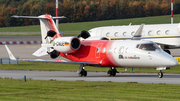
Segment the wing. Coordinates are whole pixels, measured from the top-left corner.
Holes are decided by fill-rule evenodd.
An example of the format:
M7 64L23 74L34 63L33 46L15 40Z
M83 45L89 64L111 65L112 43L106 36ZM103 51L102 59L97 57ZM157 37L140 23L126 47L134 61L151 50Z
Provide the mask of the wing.
M24 61L31 62L44 62L48 63L46 62L54 63L58 63L71 64L79 64L92 65L99 65L101 64L89 62L82 62L84 61L79 62L73 61L59 60L49 60L35 59L16 59L10 50L7 46L6 44L5 47L9 55L9 58L12 60Z

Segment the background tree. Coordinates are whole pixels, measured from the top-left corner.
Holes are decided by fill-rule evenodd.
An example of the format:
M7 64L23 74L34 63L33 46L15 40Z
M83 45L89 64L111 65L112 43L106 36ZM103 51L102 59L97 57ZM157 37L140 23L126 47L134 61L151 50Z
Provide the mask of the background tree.
M165 15L170 14L170 8L171 1L169 0L59 0L59 15L63 15L66 16L66 19L60 19L62 23L63 22L73 22L92 21L105 20L114 19L131 18L149 16ZM50 14L55 17L55 0L0 0L0 27L11 26L30 25L35 24L39 24L39 21L36 19L19 19L11 18L12 15L31 16L38 16L44 14ZM176 14L180 14L180 0L174 0L174 13Z

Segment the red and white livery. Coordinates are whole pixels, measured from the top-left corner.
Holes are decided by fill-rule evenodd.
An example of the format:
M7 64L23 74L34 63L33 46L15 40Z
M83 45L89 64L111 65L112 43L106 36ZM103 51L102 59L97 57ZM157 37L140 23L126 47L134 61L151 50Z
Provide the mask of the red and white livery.
M93 38L89 37L89 33L85 31L81 31L83 32L77 37L62 37L56 27L54 23L53 19L54 18L49 15L42 15L38 17L15 16L13 17L20 18L38 18L40 21L41 27L42 43L42 47L34 53L33 54L33 55L38 56L42 56L48 54L49 54L51 58L56 58L59 56L65 57L71 61L66 61L60 60L62 61L52 60L39 60L21 59L21 61L45 62L62 63L76 64L80 64L79 70L76 72L81 76L85 76L88 74L87 73L84 69L85 66L87 66L110 67L110 70L108 71L108 75L113 76L115 76L117 72L116 68L123 68L121 67L130 68L155 68L158 70L162 70L167 68L168 67L176 66L179 65L177 61L170 55L165 52L158 47L154 42L150 41L136 40L140 37L137 35L141 33L143 28L143 23L136 32L136 36L132 38L134 40L108 40L105 38ZM11 52L10 51L6 45L6 49L7 49L11 59L15 59ZM158 73L160 78L164 75L161 71Z

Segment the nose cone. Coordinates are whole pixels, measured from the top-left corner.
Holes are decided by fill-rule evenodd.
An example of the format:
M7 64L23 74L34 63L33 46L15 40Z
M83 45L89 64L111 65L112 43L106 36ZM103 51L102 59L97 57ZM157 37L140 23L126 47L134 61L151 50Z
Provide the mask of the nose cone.
M167 53L165 57L164 55L162 59L161 57L162 64L167 67L169 67L178 66L179 64L177 60L170 55L168 54Z

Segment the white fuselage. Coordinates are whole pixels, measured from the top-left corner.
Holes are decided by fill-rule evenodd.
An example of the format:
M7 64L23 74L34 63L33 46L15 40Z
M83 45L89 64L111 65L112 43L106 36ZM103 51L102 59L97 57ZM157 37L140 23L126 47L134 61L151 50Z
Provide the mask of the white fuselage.
M173 57L162 50L154 43L150 41L139 41L125 40L123 41L122 42L124 44L120 44L118 43L122 43L118 41L116 41L111 45L110 50L108 48L109 53L107 52L108 57L111 58L111 62L114 64L125 67L132 67L145 68L165 67L172 66L172 64L177 65L178 63ZM151 46L155 47L152 49L147 49L151 47ZM143 49L143 44L145 48L145 44L146 45L146 49ZM113 58L110 57L113 56Z
M144 25L144 26L141 39L144 40L149 40L154 42L162 46L162 48L165 48L165 46L168 46L168 48L179 48L180 46L180 24L156 24L152 25ZM111 39L112 40L120 40L131 39L137 30L140 26L141 25L133 25L129 26L115 26L99 27L88 30L91 35L91 37L106 37Z

